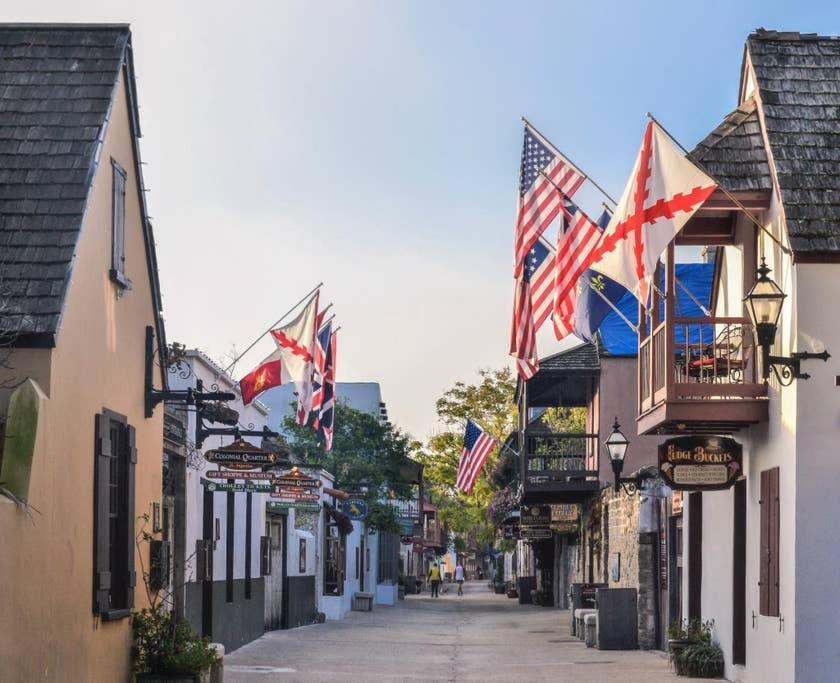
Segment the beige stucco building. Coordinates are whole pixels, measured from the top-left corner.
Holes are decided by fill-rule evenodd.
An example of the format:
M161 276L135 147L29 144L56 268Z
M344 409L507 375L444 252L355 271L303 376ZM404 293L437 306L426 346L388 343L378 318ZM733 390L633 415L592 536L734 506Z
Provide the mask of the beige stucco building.
M159 349L163 343L154 243L146 211L138 150L139 129L130 32L127 26L0 26L0 60L4 65L4 87L0 92L0 179L3 183L0 207L0 321L7 365L1 369L0 418L5 424L0 476L5 491L28 503L28 510L0 495L0 605L0 678L4 681L124 681L130 676L130 612L149 603L141 574L149 565L148 544L134 544L140 516L161 500L162 406L148 419L144 413L144 330L151 325ZM163 372L156 366L152 382L161 389Z

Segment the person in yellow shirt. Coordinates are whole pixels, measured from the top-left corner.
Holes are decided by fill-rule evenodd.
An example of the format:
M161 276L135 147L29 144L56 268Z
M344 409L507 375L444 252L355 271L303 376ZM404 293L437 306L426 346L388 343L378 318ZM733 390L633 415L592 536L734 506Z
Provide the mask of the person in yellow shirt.
M431 585L431 597L435 598L439 597L439 589L441 581L441 573L439 565L436 561L430 569L428 578Z

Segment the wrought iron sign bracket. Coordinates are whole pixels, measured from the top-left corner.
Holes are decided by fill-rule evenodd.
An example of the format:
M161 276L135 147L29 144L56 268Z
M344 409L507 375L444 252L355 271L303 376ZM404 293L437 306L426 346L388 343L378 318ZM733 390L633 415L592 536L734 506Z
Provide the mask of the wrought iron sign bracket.
M790 386L795 379L810 379L809 373L802 373L800 369L800 361L814 359L826 361L832 356L825 350L819 353L805 352L793 352L790 357L783 356L765 355L765 362L764 375L765 381L771 369L782 386Z
M145 341L145 375L144 390L145 418L151 418L155 407L162 402L169 402L182 403L186 405L197 405L204 401L230 401L236 398L235 394L221 391L205 392L190 388L183 390L157 390L153 384L153 375L155 362L154 333L152 326L147 326Z
M203 380L197 380L196 387L200 397L195 401L196 409L195 447L200 449L208 436L232 436L236 442L243 437L280 437L279 433L264 427L260 430L255 430L253 424L249 424L247 428L243 429L238 426L238 411L225 407L211 411L205 400L215 400L207 394L203 393ZM205 418L217 423L231 425L227 427L206 427L204 423ZM217 390L217 386L213 384L212 389Z
M270 437L274 438L279 437L279 433L271 430L265 427L261 430L247 429L241 429L238 427L219 428L205 427L199 414L196 419L195 448L201 448L205 439L209 436L233 436L235 441L243 437Z
M617 473L615 473L614 488L615 494L622 490L628 496L632 497L643 488L644 482L658 478L658 473L643 469L631 477L622 477Z

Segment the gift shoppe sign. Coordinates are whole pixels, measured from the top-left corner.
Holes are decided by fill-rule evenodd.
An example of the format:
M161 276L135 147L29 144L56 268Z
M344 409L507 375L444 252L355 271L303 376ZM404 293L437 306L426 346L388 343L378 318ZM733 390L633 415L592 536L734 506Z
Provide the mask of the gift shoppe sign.
M742 446L730 437L706 436L689 436L669 439L658 447L659 469L662 477L670 488L677 490L699 491L729 489L742 474Z

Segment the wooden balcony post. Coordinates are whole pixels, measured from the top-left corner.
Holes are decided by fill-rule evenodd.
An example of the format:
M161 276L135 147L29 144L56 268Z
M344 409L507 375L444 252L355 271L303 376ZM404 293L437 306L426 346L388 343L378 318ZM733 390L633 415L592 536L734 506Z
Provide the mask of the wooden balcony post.
M674 363L675 355L674 324L674 310L676 293L675 262L675 246L673 240L666 250L665 296L665 353L664 364L666 395L666 400L672 399L674 391Z

